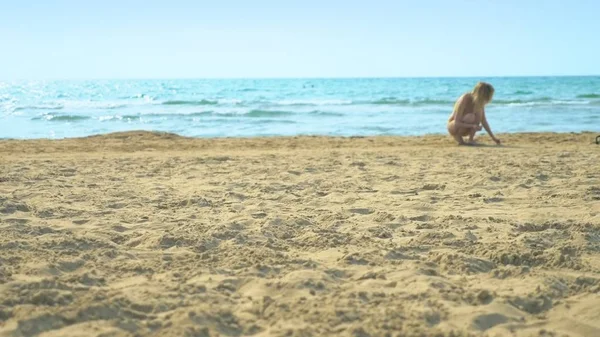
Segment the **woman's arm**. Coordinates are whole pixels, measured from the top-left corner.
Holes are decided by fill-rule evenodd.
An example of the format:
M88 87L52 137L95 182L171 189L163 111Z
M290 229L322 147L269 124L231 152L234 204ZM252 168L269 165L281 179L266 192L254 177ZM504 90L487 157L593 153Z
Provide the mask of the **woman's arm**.
M483 110L482 115L482 124L487 133L489 134L492 139L496 144L500 144L500 140L495 137L490 127L485 114L485 110Z

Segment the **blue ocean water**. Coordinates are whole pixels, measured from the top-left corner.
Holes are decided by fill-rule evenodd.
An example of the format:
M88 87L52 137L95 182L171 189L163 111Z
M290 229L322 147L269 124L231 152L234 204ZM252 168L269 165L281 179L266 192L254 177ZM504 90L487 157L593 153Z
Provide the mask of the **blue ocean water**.
M343 79L138 80L36 81L0 82L0 138L54 138L75 137L129 130L151 130L171 132L186 136L203 137L267 136L282 135L415 135L445 133L447 119L457 98L463 93L469 91L478 80L488 81L497 89L493 102L487 107L486 112L493 131L497 133L554 131L559 132L598 131L600 127L600 77L513 77L509 78L411 78Z

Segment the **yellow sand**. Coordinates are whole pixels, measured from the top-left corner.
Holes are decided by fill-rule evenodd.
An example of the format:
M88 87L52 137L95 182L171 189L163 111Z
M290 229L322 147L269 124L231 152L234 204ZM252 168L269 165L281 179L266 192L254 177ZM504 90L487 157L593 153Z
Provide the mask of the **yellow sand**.
M358 336L600 336L600 146L593 144L594 134L530 134L501 136L507 146L457 147L444 136L352 138L303 137L291 138L200 140L165 134L136 132L61 141L0 141L0 336Z

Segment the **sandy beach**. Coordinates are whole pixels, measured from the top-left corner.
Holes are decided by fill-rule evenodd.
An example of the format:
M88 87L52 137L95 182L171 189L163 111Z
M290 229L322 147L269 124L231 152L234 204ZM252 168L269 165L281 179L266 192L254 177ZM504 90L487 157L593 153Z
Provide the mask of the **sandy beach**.
M496 148L484 136L480 147L456 147L447 136L350 138L306 137L240 139L191 139L169 134L130 132L76 139L58 140L0 140L0 337L19 336L67 337L84 336L389 336L559 336L582 337L600 336L600 146L593 144L595 134L516 134L499 136L506 145Z

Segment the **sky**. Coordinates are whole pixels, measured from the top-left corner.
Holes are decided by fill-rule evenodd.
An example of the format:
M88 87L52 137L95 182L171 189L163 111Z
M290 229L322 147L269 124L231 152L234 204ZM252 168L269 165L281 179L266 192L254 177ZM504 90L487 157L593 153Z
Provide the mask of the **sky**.
M359 0L210 0L104 0L100 1L64 0L0 0L0 80L28 79L215 78L349 77L525 76L546 75L600 75L600 19L600 1L592 0Z

